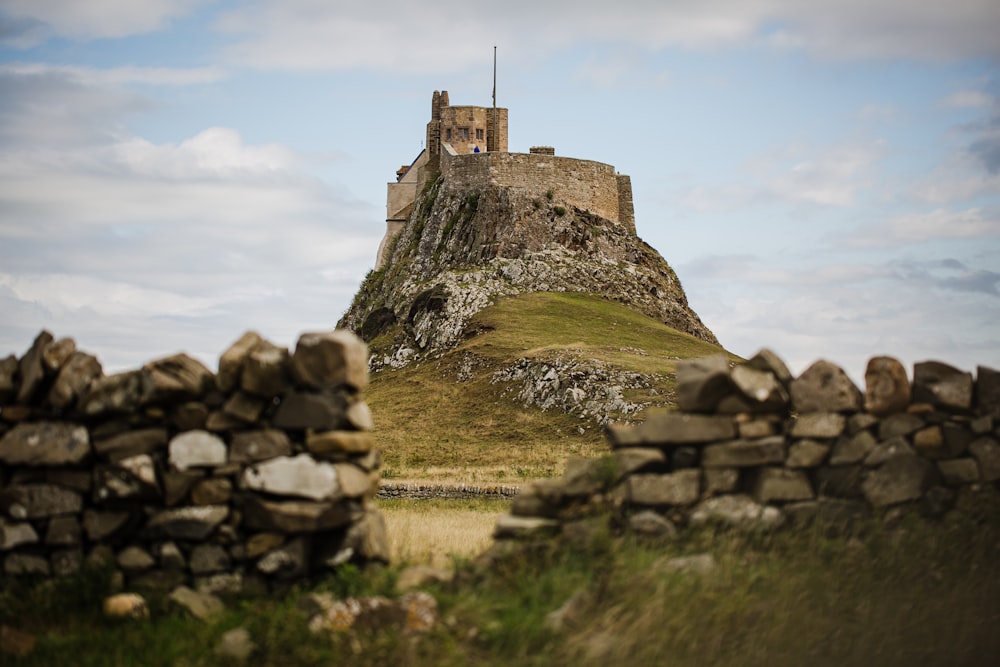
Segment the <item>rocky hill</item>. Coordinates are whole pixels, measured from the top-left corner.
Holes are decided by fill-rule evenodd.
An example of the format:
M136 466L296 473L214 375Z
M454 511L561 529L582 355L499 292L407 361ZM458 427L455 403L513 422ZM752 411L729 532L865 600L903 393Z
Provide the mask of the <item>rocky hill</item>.
M666 261L627 227L563 202L550 191L542 197L510 186L457 187L440 178L431 181L418 196L411 216L391 247L384 267L369 274L337 327L352 329L371 344L374 370L387 366L398 368L449 349L475 332L467 330L472 317L501 297L533 292L581 292L599 295L625 305L706 342L717 343L716 338L690 307L678 278Z

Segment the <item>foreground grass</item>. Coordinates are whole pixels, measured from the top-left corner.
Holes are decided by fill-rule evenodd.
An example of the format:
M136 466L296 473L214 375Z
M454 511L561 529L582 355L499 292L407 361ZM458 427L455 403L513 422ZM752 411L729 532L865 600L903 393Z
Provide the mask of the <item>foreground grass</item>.
M386 459L382 469L386 478L493 483L512 483L561 474L565 460L573 456L597 457L608 450L599 426L559 412L525 408L502 395L503 385L490 383L494 373L522 358L543 359L561 355L597 360L620 369L658 376L653 395L627 396L632 400L650 401L656 406L671 405L674 386L674 371L677 360L720 353L725 350L673 329L628 308L599 297L576 293L533 293L503 300L476 315L468 327L470 338L441 357L399 370L383 370L373 375L367 398L375 417L375 435Z
M431 499L423 500L390 499L377 502L386 520L393 562L431 565L440 568L451 567L456 560L470 560L489 547L498 515L504 513L509 505L509 499L478 498L466 500Z
M227 612L214 623L202 623L165 609L161 598L152 597L153 618L144 622L111 623L96 612L107 582L95 573L54 587L20 588L8 582L0 597L0 622L39 635L35 651L23 660L0 654L3 665L227 665L211 651L225 630L247 627L258 647L250 663L256 665L592 665L880 665L994 665L1000 646L1000 514L994 497L986 510L968 520L930 525L913 516L890 529L874 523L843 536L819 527L752 535L702 529L665 544L640 542L597 529L587 539L515 550L484 568L460 563L454 583L429 588L439 601L442 622L427 635L404 635L386 629L313 636L295 603L302 588L277 596L230 602ZM398 566L361 572L350 567L316 585L339 595L392 594ZM675 570L674 557L709 553L718 565L705 575ZM559 630L546 622L547 615L573 600Z

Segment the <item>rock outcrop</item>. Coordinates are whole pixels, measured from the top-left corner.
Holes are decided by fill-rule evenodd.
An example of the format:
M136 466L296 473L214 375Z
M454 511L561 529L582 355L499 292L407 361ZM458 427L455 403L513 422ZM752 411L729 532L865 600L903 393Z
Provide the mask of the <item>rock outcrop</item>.
M667 262L652 248L640 240L631 228L568 204L551 192L541 197L514 187L489 186L473 188L455 186L440 178L429 185L417 199L412 215L388 252L386 266L368 275L338 327L353 330L373 346L372 368L405 366L410 361L449 349L464 337L470 318L500 297L541 291L568 291L598 294L631 307L670 326L715 344L718 340L689 307L682 286Z

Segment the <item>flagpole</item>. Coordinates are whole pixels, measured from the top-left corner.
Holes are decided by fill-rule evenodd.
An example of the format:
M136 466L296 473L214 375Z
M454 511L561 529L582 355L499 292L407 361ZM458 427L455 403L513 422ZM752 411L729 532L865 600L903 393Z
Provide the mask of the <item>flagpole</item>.
M493 91L492 93L493 107L493 150L497 150L497 134L498 130L497 123L496 85L497 45L494 45ZM490 150L489 145L486 150Z

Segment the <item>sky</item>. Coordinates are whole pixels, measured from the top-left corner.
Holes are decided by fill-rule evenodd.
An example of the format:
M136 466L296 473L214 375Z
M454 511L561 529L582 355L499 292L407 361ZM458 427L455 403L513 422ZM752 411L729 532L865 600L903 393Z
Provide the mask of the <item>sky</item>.
M277 344L293 347L300 332L332 329L370 268L385 230L385 184L421 151L433 90L448 90L452 104L490 106L497 46L497 104L510 109L509 150L549 144L560 155L609 163L632 178L638 235L662 254L679 276L691 305L727 349L744 357L768 346L798 374L818 358L833 361L860 382L869 357L888 354L908 365L933 358L973 372L978 364L1000 369L1000 7L996 0L702 0L534 1L264 0L0 0L0 356L25 353L40 329L71 338L113 373L183 350L215 369L219 355L246 330L254 329Z

